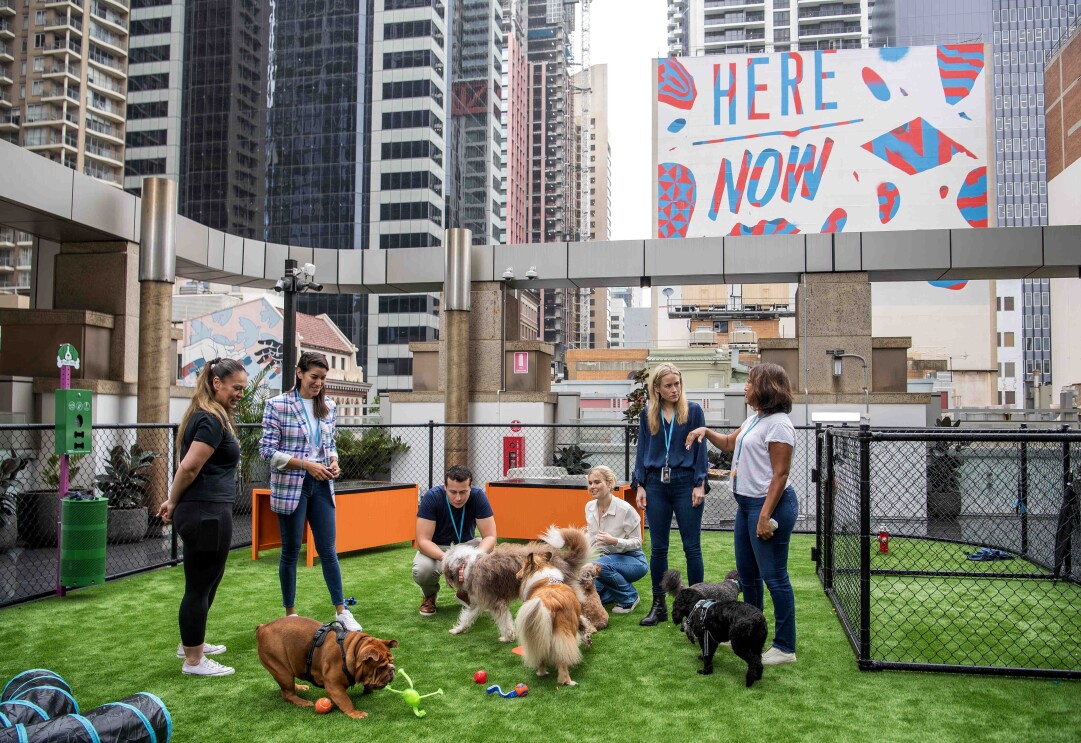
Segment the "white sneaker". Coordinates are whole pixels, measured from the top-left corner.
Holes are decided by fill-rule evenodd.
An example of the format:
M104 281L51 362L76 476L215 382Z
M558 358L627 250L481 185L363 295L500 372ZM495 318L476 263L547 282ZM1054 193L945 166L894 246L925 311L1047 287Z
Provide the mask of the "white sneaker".
M363 632L362 627L355 619L349 609L345 609L336 615L336 621L342 624L347 631L356 632Z
M217 645L204 642L203 647L203 652L204 656L217 655L226 652L226 645ZM182 643L178 645L176 657L180 659L184 659L185 655Z
M617 605L611 611L616 614L628 614L634 611L634 610L639 604L640 600L640 596L629 605Z
M797 659L795 653L789 653L781 650L775 646L771 646L762 656L762 662L763 666L771 666L795 663Z
M191 665L184 663L182 667L182 673L190 675L205 676L223 676L235 674L235 669L221 664L208 657L203 657L199 664Z

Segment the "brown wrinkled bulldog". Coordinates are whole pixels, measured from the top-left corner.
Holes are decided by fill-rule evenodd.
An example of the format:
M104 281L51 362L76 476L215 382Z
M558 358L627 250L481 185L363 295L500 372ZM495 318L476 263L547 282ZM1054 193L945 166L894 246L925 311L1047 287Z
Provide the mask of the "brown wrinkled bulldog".
M353 685L363 685L364 693L383 688L393 681L395 674L391 649L397 647L397 640L384 641L363 632L346 632L340 645L333 629L326 633L322 643L312 653L310 680L325 689L328 696L341 711L354 719L365 718L367 713L356 709L346 690ZM313 706L313 702L300 698L296 692L308 690L310 686L296 683L296 678L304 679L306 663L313 638L323 624L314 619L294 616L281 618L257 627L256 636L259 660L280 686L283 699L301 707ZM352 674L353 684L346 676Z

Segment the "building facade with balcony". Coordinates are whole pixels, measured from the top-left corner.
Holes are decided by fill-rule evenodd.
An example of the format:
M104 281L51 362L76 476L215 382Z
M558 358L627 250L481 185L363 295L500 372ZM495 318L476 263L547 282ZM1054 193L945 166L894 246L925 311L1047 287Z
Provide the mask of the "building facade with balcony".
M0 0L0 138L20 145L61 164L120 187L123 183L129 17L128 0L36 0L32 3Z

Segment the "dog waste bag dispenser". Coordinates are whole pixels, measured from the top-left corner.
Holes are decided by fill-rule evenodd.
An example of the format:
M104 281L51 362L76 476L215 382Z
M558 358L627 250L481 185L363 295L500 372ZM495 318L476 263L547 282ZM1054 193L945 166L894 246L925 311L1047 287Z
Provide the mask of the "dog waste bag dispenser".
M56 407L55 412L56 430L55 453L72 455L85 454L91 450L92 394L90 390L69 389L58 389L55 393Z

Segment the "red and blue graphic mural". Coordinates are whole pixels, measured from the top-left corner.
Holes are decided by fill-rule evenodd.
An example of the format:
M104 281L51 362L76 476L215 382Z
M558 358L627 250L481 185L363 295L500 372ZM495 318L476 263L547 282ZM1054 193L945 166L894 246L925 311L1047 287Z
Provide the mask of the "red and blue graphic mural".
M878 184L877 191L879 206L879 221L883 224L887 224L894 219L900 207L901 199L900 191L894 183L888 182Z
M738 236L875 230L934 229L987 226L994 219L988 208L986 169L989 161L987 47L980 43L912 48L790 51L781 53L657 59L655 112L656 232L659 237Z
M922 118L917 118L864 144L863 148L906 173L911 174L921 173L950 162L955 154L963 154L978 160L976 155L941 132Z
M696 185L693 173L682 165L675 163L663 163L658 168L658 201L661 212L661 223L659 227L659 236L664 238L673 237L685 237L689 223L694 211L696 196Z

